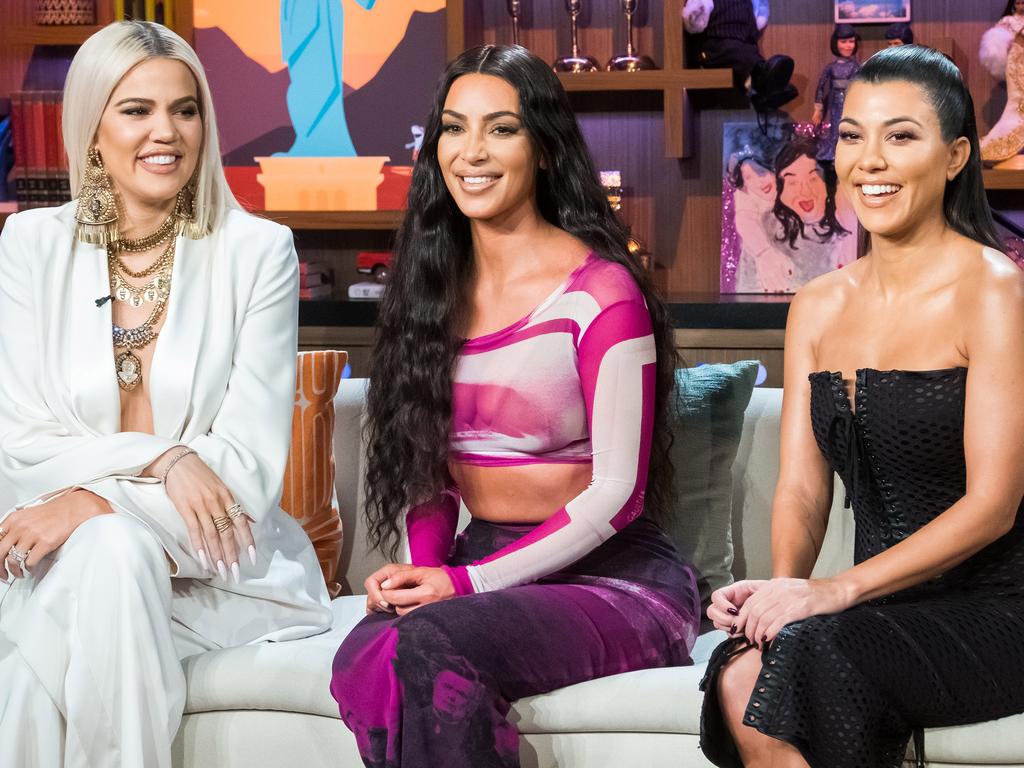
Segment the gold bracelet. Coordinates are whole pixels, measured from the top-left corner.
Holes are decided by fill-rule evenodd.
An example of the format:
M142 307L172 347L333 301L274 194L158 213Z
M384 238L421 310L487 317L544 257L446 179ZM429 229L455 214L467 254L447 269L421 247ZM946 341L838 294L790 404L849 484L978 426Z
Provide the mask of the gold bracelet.
M190 448L184 448L181 452L177 453L169 462L162 474L160 480L162 484L166 484L167 477L170 471L178 461L189 455L197 454L197 452Z

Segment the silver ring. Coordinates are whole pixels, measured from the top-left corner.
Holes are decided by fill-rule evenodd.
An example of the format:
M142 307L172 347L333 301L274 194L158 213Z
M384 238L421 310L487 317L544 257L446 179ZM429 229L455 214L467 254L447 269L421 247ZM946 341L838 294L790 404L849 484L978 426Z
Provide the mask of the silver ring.
M236 503L227 509L226 511L228 515L232 520L236 518L240 517L244 514L244 510L241 504Z
M20 552L14 545L9 549L8 556L11 557L21 565L26 561L32 549L30 549L24 553Z

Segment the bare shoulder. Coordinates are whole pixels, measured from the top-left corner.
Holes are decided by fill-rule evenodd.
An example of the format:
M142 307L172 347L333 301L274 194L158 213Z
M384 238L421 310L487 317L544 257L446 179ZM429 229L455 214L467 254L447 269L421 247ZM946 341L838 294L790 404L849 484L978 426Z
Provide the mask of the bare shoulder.
M989 345L1015 343L1012 339L1024 338L1024 272L1004 254L992 248L973 243L966 260L967 265L957 287L957 305L963 313L965 338L969 354Z
M992 248L972 242L967 250L967 267L960 282L959 291L964 305L971 311L984 311L985 307L998 306L1006 310L1024 310L1024 272L1006 255Z
M820 328L824 328L842 312L856 288L863 268L863 259L841 269L826 273L810 281L798 291L791 302L789 318L789 327L797 324Z

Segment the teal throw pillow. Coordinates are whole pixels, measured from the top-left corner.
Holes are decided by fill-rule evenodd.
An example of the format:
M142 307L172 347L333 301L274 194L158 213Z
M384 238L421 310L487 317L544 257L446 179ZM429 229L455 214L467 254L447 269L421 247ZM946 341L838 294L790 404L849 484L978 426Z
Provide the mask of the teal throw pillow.
M671 454L675 469L677 498L674 520L669 524L669 533L684 558L696 567L701 600L706 605L713 590L732 583L733 548L731 527L733 494L732 467L741 437L744 412L750 400L758 369L758 361L742 361L731 364L709 364L694 368L678 369L676 373L677 392L669 408L674 438Z

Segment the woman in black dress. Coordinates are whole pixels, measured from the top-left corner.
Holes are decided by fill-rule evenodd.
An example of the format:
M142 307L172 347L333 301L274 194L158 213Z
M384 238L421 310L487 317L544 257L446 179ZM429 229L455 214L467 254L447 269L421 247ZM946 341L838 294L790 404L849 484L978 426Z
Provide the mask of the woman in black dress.
M848 92L836 157L836 171L871 241L866 257L810 283L793 299L787 331L780 476L773 504L773 579L739 582L714 593L708 616L731 636L712 659L706 679L702 747L716 765L831 768L887 768L901 765L910 736L928 728L988 720L1024 711L1024 515L1020 514L1024 483L1024 411L1019 404L1024 377L1024 277L1001 252L983 190L973 104L957 68L941 54L917 45L883 50L867 62ZM844 482L856 519L855 566L828 579L809 579L824 536L835 469Z

